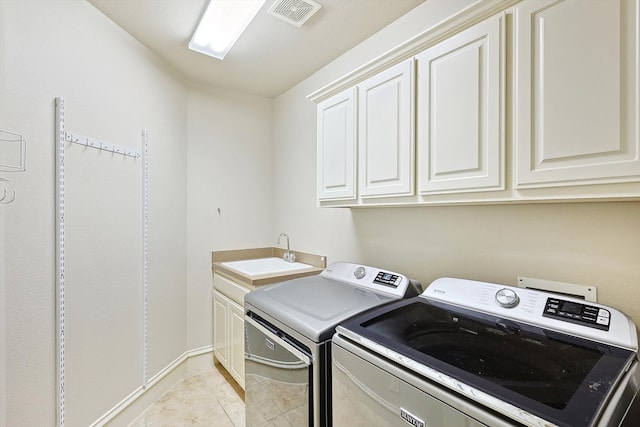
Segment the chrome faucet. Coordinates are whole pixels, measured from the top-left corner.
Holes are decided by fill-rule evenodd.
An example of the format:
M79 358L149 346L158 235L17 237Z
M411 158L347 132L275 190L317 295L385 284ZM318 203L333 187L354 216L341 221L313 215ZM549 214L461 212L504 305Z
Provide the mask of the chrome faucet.
M288 235L284 233L280 233L278 237L277 244L280 244L280 239L283 237L287 238L286 239L287 249L285 254L283 257L284 260L290 262L295 262L295 254L291 253L290 250L289 243L289 239Z

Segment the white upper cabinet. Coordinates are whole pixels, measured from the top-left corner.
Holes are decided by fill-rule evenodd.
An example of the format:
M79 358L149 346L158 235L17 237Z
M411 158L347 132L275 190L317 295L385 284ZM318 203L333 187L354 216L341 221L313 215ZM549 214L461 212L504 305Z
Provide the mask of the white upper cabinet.
M474 26L432 47L417 55L417 100L418 186L420 194L480 191L504 189L504 89L505 85L504 62L504 37L503 14Z
M308 96L318 104L318 198L320 206L389 206L601 200L640 200L640 0L482 0L465 9Z
M638 0L585 1L581 0L526 0L514 9L514 121L513 125L515 158L514 185L517 189L640 181L639 89L638 48L639 41Z
M358 85L358 110L359 194L362 198L385 196L404 196L414 194L414 107L413 58L393 66L369 78Z
M356 199L356 114L355 110L356 96L356 88L350 88L320 103L317 108L317 200L341 200Z

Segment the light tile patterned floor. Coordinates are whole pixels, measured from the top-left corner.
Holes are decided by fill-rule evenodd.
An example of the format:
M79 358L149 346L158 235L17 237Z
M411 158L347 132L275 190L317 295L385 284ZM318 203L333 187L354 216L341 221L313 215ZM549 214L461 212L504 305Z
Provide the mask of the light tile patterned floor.
M244 392L230 377L224 368L216 366L191 375L185 378L170 389L132 423L128 427L178 427L187 426L210 427L245 427L244 402Z

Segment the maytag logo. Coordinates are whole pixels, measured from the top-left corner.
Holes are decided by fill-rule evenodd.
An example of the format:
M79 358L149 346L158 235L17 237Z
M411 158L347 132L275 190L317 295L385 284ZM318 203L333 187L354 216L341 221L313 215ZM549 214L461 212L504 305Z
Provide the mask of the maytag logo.
M424 421L416 417L407 411L402 408L400 408L400 417L408 423L416 427L425 427L425 425Z

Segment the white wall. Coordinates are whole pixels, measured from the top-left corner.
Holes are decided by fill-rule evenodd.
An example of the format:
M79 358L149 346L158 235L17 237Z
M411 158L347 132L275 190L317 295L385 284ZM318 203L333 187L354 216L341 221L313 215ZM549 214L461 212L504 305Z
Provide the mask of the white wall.
M54 97L65 97L67 130L141 150L141 129L148 129L150 142L149 297L149 375L153 375L186 351L186 175L187 91L152 54L86 2L65 0L51 1L0 1L1 56L0 128L23 134L28 142L26 172L3 174L17 190L16 202L2 206L3 236L2 302L6 312L0 320L6 331L6 345L1 350L7 366L0 375L1 391L6 391L6 410L0 424L14 427L56 424L55 182ZM140 220L141 159L125 162L109 155L72 146L67 165L67 299L66 364L67 390L66 425L87 425L124 398L140 383L141 359Z
M277 235L273 234L272 185L271 100L232 92L201 89L191 90L189 96L188 205L189 219L188 224L189 246L188 260L189 282L188 342L191 349L212 344L212 286L211 251L252 247L274 246Z
M148 380L187 352L211 346L211 250L274 245L277 235L273 229L272 144L271 140L272 100L239 93L192 88L180 80L163 62L84 0L1 0L0 7L0 129L22 133L28 141L27 171L6 175L17 190L16 203L0 206L0 345L0 424L15 427L56 424L55 186L54 97L65 97L67 130L141 150L141 128L149 133L149 219ZM141 160L122 159L75 145L68 147L66 163L67 197L66 369L66 426L90 425L141 384L142 352L142 294L139 274L142 268L141 250Z
M315 105L306 99L307 95L417 34L470 1L429 0L274 100L274 127L275 219L276 229L290 232L294 248L328 255L328 261L346 260L364 263L402 272L427 284L437 277L455 276L515 285L518 275L598 286L599 301L620 308L640 323L640 202L431 207L354 209L317 208L315 200L316 170Z

